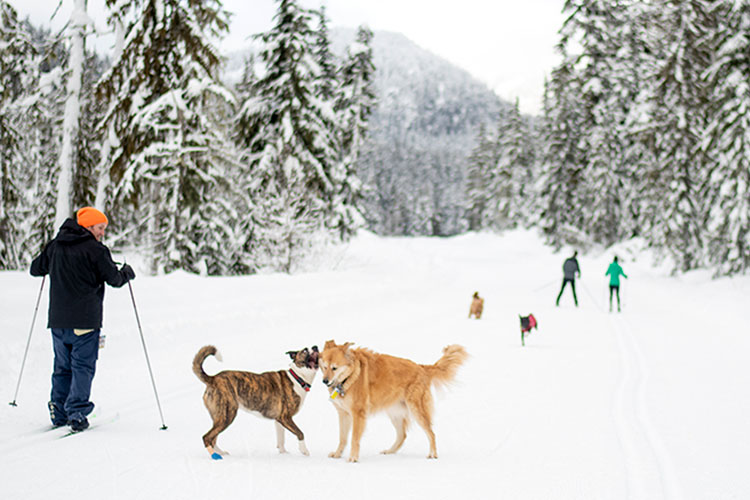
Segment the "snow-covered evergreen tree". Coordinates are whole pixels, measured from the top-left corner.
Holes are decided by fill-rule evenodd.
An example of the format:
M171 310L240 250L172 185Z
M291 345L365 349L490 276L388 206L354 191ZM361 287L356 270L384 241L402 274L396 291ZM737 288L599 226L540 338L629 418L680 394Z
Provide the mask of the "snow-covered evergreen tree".
M583 176L584 181L581 207L584 224L583 230L595 241L608 245L618 241L622 234L623 219L627 211L622 205L623 193L627 190L628 172L625 163L627 144L626 116L628 108L633 99L626 81L629 58L624 40L626 3L619 0L569 0L565 6L572 12L563 29L563 36L569 48L574 44L580 47L576 54L577 61L575 67L582 85L582 111L585 128L581 144L586 154Z
M712 163L711 152L701 149L701 139L708 122L709 94L704 75L712 62L714 37L717 19L710 0L658 1L661 16L662 36L666 43L666 56L657 69L653 91L650 121L654 139L653 145L655 161L654 170L648 174L652 182L650 187L657 193L649 197L658 204L651 212L655 219L647 221L650 240L659 248L665 248L674 259L678 270L685 271L698 267L704 262L704 250L707 207L705 193L706 177Z
M368 123L376 105L375 91L373 87L375 70L371 43L373 35L370 29L363 26L358 29L356 39L347 49L346 55L339 72L339 87L336 94L335 110L338 117L337 123L340 129L339 146L340 150L339 167L343 176L334 198L335 215L330 227L337 230L341 238L346 238L365 223L361 213L362 195L362 183L359 177L359 161L368 130Z
M100 120L95 124L101 127L98 131L101 138L101 150L99 163L96 167L95 172L97 182L94 205L98 208L104 210L111 196L113 188L110 176L110 167L108 163L111 158L112 149L120 145L115 128L114 120L110 120L105 123ZM110 58L113 61L120 61L125 43L125 25L131 11L137 9L137 3L131 0L105 0L105 4L109 11L108 23L113 27L115 42ZM103 112L107 115L111 116L113 110L104 108ZM106 103L112 106L116 103L111 100Z
M28 222L21 252L24 256L24 262L29 262L57 232L59 227L54 225L57 195L56 180L59 170L59 158L62 140L62 118L66 98L65 61L68 53L60 36L52 36L49 31L28 26L38 56L32 60L33 69L29 83L25 86L27 93L22 102L21 112L24 119L17 122L24 144L23 183L26 189L26 203L21 205L19 216Z
M327 125L335 121L332 105L316 96L321 71L314 57L315 34L310 26L311 12L302 8L293 0L279 0L274 27L258 37L263 44L259 57L265 71L258 79L251 95L242 105L238 118L242 131L237 143L243 148L242 163L247 165L254 210L249 216L254 222L256 248L262 248L261 253L276 254L274 248L292 228L306 233L311 226L320 227L330 221L336 210L332 202L343 177L335 171L338 154L336 147L336 133Z
M488 228L488 220L492 218L492 196L490 191L492 172L497 163L497 137L487 132L486 127L482 124L479 129L477 137L477 143L467 161L466 184L466 198L467 202L466 213L469 230L477 231Z
M99 82L99 94L109 106L103 123L113 122L117 139L108 159L110 177L116 184L111 206L123 222L147 225L145 242L151 253L152 272L168 271L178 268L201 273L218 274L229 272L241 257L233 223L236 214L225 201L230 184L225 174L233 156L226 127L234 97L217 78L220 60L209 38L223 34L228 28L228 16L218 0L185 3L179 0L131 0L129 9L135 16L127 26L122 54ZM128 10L118 3L115 12Z
M620 190L621 204L624 211L620 225L621 237L647 235L644 229L654 217L653 212L658 202L653 198L662 196L653 187L649 173L655 172L654 136L650 121L653 102L650 98L656 82L653 76L665 53L659 18L655 9L643 2L630 2L625 15L625 23L619 33L618 52L624 59L618 78L621 91L618 110L625 115L624 161L620 168L624 171L624 189Z
M528 219L532 210L531 205L536 194L533 186L534 180L534 157L532 141L532 134L521 116L518 101L503 117L499 125L497 149L497 161L492 170L488 188L493 200L493 226L500 229L515 227L520 224L524 224Z
M708 231L708 261L720 273L729 275L750 270L750 2L744 0L738 3L724 2L715 6L714 11L720 13L721 26L717 33L717 52L714 63L707 72L712 104L711 119L705 133L704 148L713 152L717 162L708 181L708 192L710 203Z
M329 19L326 13L326 8L323 4L318 11L311 11L318 19L318 26L314 33L314 39L313 54L319 68L319 75L317 79L317 94L322 101L329 102L334 102L334 94L338 85L337 74L337 63L336 58L331 49L331 44L329 27Z
M583 174L587 159L582 140L585 129L582 96L582 86L574 67L576 61L563 51L563 62L553 70L550 80L545 87L544 114L541 135L545 145L542 157L540 202L542 207L540 211L540 226L547 235L550 242L558 246L570 241L569 235L579 233L584 226L583 206L586 202L585 195Z
M36 52L29 33L18 19L17 12L4 0L0 0L0 269L18 269L23 263L22 249L25 236L20 215L29 212L25 197L24 171L30 170L32 166L26 153L27 144L19 125L23 123L24 107L17 101L30 92L28 88L34 76L35 71L32 65Z

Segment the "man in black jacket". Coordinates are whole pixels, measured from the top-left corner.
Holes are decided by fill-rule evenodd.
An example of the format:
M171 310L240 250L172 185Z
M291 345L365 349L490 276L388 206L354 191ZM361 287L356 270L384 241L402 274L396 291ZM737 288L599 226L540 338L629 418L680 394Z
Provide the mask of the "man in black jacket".
M30 270L32 276L50 275L50 291L48 325L52 332L55 357L52 381L51 399L49 403L50 416L54 426L70 425L74 432L85 430L89 425L86 417L95 407L89 399L98 356L99 341L102 317L105 282L114 287L120 287L136 276L133 269L126 264L118 270L107 247L100 242L109 222L103 213L92 207L84 207L77 212L76 220L69 218L62 225L57 235L32 262Z

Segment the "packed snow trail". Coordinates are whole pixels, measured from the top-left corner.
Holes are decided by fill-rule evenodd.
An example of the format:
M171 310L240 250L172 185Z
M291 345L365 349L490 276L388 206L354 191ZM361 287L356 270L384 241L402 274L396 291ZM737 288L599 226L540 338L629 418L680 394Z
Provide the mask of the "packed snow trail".
M750 479L744 470L750 461L749 402L746 361L750 340L743 327L750 322L747 300L750 278L712 281L706 272L672 278L667 269L653 268L647 255L627 247L579 255L582 272L578 309L566 293L559 308L553 305L561 282L561 265L569 249L554 254L533 232L515 231L504 235L470 234L452 238L379 238L365 232L303 274L205 278L178 272L156 278L140 273L133 286L168 430L163 432L127 290L106 289L105 306L106 347L100 351L92 397L98 407L120 413L116 421L65 440L40 432L49 420L47 409L52 359L44 295L16 408L0 404L0 448L3 497L29 500L174 499L288 499L290 480L317 496L355 495L360 500L391 498L471 498L583 500L750 498ZM219 446L230 453L223 461L212 461L200 439L212 424L201 398L205 388L191 372L192 357L202 345L213 344L223 351L225 361L206 360L208 374L231 368L258 372L288 367L287 350L324 344L329 338L424 363L434 363L445 344L463 344L471 356L452 387L435 393L435 428L439 460L427 460L427 439L415 424L398 454L386 457L378 453L393 442L394 430L385 414L368 419L358 465L327 458L338 442L338 419L319 377L295 420L304 432L311 457L276 452L273 423L242 413L219 438ZM39 283L25 272L1 272L0 277L0 387L10 402L18 375ZM623 314L606 311L607 281L603 273L616 250L630 279L623 283ZM518 315L533 313L540 323L521 347ZM486 299L482 320L467 319L471 296L476 290Z

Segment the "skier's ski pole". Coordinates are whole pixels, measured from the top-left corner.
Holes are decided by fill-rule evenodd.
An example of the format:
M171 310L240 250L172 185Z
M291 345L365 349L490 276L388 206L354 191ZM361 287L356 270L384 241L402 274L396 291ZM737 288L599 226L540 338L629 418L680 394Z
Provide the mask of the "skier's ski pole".
M13 401L8 404L15 407L17 406L16 402L20 386L21 380L25 365L29 348L34 325L36 319L42 293L44 286L46 278L46 274L42 280L39 291L31 323L31 325L26 345L21 367L17 384L14 396Z
M540 287L533 290L532 292L535 293L544 289L556 283L558 283L558 280L553 280Z
M165 430L168 428L165 424L162 410L150 362L142 329L131 283L128 280L128 285L134 309L137 324L149 372L161 420L162 425L160 429Z

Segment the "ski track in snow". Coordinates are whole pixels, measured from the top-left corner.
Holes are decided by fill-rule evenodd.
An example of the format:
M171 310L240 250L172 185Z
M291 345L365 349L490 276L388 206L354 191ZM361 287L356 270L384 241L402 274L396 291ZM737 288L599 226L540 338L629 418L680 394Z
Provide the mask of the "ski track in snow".
M646 362L630 323L622 316L609 318L615 335L621 366L619 378L614 394L613 413L617 434L622 450L627 482L627 498L635 500L678 500L682 498L671 458L650 419L646 399L646 392L649 380L649 373Z

